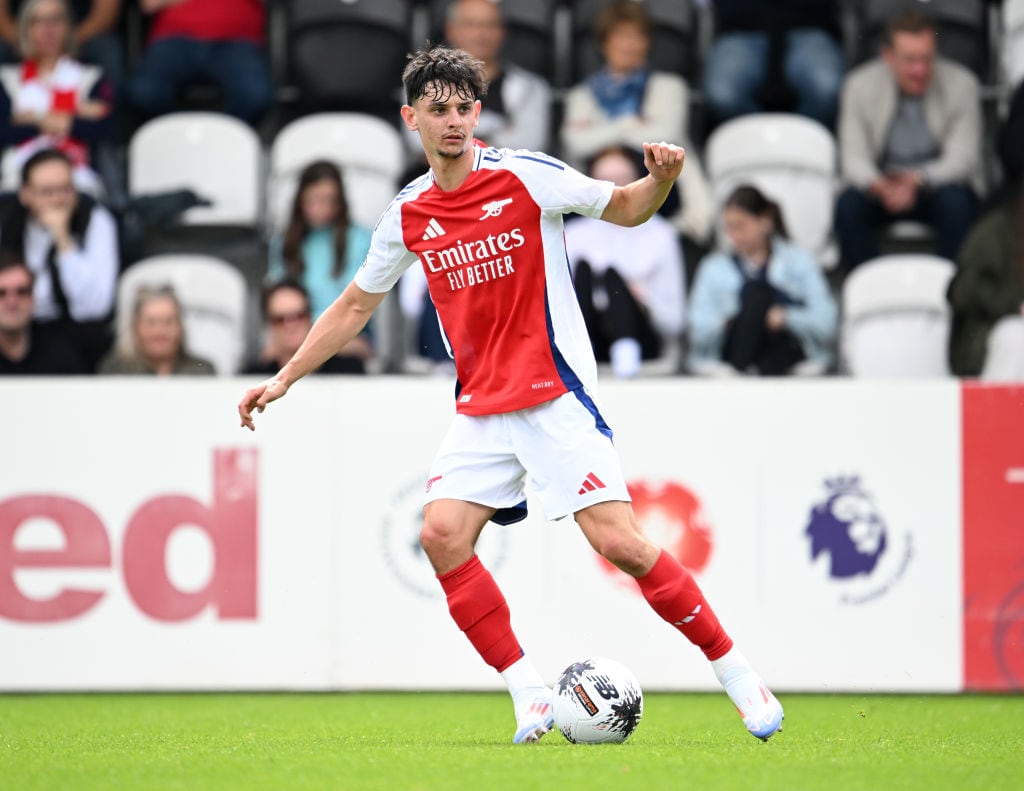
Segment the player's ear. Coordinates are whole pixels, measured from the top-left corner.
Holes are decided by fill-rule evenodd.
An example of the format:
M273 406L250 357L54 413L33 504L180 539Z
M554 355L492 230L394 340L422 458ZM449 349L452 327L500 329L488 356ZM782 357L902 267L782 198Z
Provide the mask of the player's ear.
M478 98L474 103L474 129L479 125L479 118L482 106L481 102Z
M402 118L407 128L411 131L417 131L417 128L414 109L409 105L403 105L400 110Z

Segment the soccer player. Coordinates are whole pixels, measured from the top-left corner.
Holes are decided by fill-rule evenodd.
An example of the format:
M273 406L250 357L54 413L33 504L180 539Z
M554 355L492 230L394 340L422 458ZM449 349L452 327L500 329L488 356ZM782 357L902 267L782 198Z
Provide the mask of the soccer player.
M634 514L612 436L595 398L596 364L571 282L563 238L563 214L574 212L630 227L648 220L663 202L684 164L684 150L668 143L643 144L647 175L623 187L592 179L541 153L475 146L473 135L486 85L480 63L461 50L439 47L413 55L402 76L408 103L400 110L407 128L418 132L431 170L405 187L384 213L373 234L369 255L352 283L320 317L295 355L275 376L248 390L237 405L242 426L254 430L254 417L358 334L403 271L418 260L423 267L457 369L456 414L429 472L420 540L446 595L450 614L486 663L498 670L512 695L517 726L513 742L535 742L552 727L552 694L514 636L504 595L473 549L487 521L506 525L525 518L527 478L549 520L572 515L595 550L634 578L653 610L703 651L751 734L765 740L781 727L783 709L725 632L690 572L643 536Z

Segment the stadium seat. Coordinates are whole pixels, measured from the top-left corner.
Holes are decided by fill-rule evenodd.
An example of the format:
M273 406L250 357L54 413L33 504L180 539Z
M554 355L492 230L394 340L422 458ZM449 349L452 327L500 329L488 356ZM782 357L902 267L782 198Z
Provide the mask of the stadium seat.
M550 82L554 81L555 52L554 37L554 22L555 4L546 0L501 0L500 5L505 22L504 56L513 63L544 77ZM432 0L430 4L430 29L432 41L442 41L447 9L453 0Z
M219 113L203 112L182 112L158 117L146 123L135 132L128 145L128 186L130 195L139 196L190 188L211 202L210 206L189 209L183 216L183 224L258 227L261 219L261 185L262 161L259 139L252 128L238 120Z
M929 255L892 255L872 259L853 270L843 284L840 336L841 371L857 377L894 377L913 378L949 376L947 352L951 315L945 292L956 268L952 262Z
M300 105L313 108L357 110L387 115L393 113L401 103L401 75L409 48L413 0L290 0L287 4L286 34L289 78L298 92Z
M643 3L652 19L654 28L649 59L654 69L677 73L693 83L696 68L697 26L693 0L647 0ZM601 56L593 36L593 23L600 12L607 4L607 0L570 0L573 48L573 72L575 81L580 81L600 67Z
M270 151L270 177L268 181L268 224L273 228L280 228L286 221L299 173L307 165L318 158L335 162L342 170L352 219L357 223L371 229L395 195L397 187L396 180L405 168L405 151L400 135L391 125L368 113L316 113L297 119L284 127L273 140Z
M1024 0L1003 0L1003 65L1004 79L1010 90L1024 79Z
M983 83L986 79L989 60L988 53L989 48L987 14L984 0L860 0L861 6L858 17L861 21L859 40L859 61L867 60L877 55L886 23L894 14L909 8L919 8L935 20L938 32L938 47L941 54L971 69Z
M200 255L162 255L144 259L129 267L122 275L118 285L117 298L116 341L119 346L128 341L131 332L132 312L136 292L140 286L173 286L182 306L186 341L189 352L210 361L219 375L233 375L241 369L246 351L246 310L248 295L244 278L234 266L218 258Z
M731 191L742 184L752 184L780 205L791 238L814 255L825 266L834 266L837 256L831 236L837 175L837 157L834 137L824 126L810 119L793 114L777 113L758 113L734 119L716 128L709 138L706 148L706 159L716 216L720 215L719 209Z

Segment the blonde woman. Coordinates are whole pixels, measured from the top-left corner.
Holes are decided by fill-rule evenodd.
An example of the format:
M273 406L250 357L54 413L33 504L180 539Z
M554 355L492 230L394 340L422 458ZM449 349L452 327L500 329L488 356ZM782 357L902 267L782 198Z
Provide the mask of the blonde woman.
M208 361L187 353L181 306L172 287L164 286L155 288L143 286L137 293L133 309L131 337L101 363L99 372L103 374L147 375L210 375L215 373L214 366Z

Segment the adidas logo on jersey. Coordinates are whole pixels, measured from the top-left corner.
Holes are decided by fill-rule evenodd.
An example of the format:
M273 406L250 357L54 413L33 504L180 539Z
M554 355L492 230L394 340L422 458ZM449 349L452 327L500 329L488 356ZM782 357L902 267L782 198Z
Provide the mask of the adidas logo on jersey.
M444 229L435 218L431 218L428 223L422 236L422 240L428 240L447 234Z

